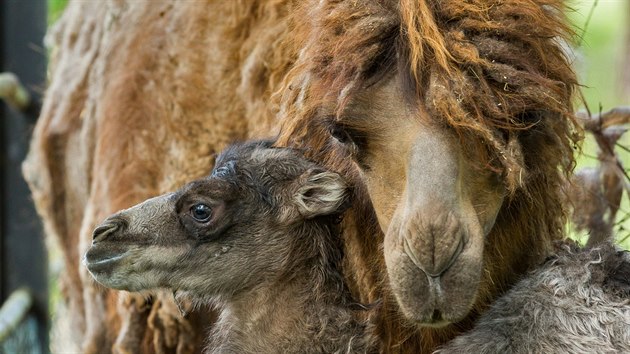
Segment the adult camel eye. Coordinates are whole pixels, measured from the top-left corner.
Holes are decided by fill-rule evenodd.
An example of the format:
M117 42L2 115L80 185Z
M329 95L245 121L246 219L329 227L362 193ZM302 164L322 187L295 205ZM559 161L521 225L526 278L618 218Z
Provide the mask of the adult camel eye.
M369 156L368 147L368 138L366 132L357 129L335 121L329 121L328 129L330 134L337 142L337 143L342 145L344 150L346 151L363 170L370 170L371 168L368 163L367 158Z
M346 144L354 143L353 142L353 138L345 127L339 124L331 124L330 128L329 126L329 131L332 137L336 139L339 143Z
M198 222L204 223L210 220L210 219L212 215L212 209L208 206L204 204L199 203L194 205L190 208L190 213L193 219Z
M358 160L362 160L362 158L365 153L368 146L366 133L364 132L338 122L330 122L329 127L329 132L332 137L348 151L351 156Z

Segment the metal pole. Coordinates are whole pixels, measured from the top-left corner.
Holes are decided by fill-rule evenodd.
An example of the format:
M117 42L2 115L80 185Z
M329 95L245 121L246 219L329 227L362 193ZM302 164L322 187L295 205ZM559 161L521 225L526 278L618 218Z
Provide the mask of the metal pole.
M32 297L29 290L24 287L13 292L5 302L0 309L0 343L2 343L20 324L25 318L32 304Z
M34 209L28 188L21 174L21 164L27 153L31 133L38 114L37 106L32 103L41 101L41 94L45 87L47 53L43 45L43 37L47 28L46 4L45 0L1 0L0 5L0 72L12 72L17 76L31 97L31 102L24 111L12 108L0 102L0 205L0 287L0 303L15 289L27 287L33 296L33 312L37 318L40 346L44 352L48 353L48 319L47 258L39 219Z

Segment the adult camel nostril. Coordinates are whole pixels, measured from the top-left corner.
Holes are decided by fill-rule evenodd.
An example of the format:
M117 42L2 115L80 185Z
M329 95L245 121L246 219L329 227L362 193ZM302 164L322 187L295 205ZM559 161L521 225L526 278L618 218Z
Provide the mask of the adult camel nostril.
M435 278L440 276L449 269L450 269L464 249L465 241L463 237L461 237L458 242L455 250L451 254L450 258L443 258L447 261L443 263L442 267L434 270L434 273L427 273L427 275Z
M102 241L112 234L119 230L122 227L123 223L121 220L115 219L108 219L96 228L93 232L93 243L96 243Z
M466 243L464 235L456 235L449 240L436 246L435 242L426 243L416 238L408 236L403 238L402 246L404 251L412 262L419 268L429 277L434 278L438 278L450 268L462 252ZM436 239L433 234L431 239Z

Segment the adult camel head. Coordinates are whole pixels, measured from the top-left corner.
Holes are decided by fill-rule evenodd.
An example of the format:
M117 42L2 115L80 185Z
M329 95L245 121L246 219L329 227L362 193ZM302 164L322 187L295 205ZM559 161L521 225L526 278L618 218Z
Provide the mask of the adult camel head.
M508 191L501 181L501 175L492 169L484 169L470 152L476 148L458 137L455 131L442 124L436 123L426 111L407 102L395 76L380 86L361 94L345 109L332 128L333 142L353 155L372 202L380 226L385 233L384 254L391 287L404 315L415 322L430 326L440 326L460 320L466 316L475 300L482 274L484 242L489 234Z
M382 277L382 296L391 293L405 319L423 327L445 327L483 309L485 303L508 287L521 274L544 257L551 240L560 238L563 215L558 188L565 172L572 169L572 148L576 138L571 103L575 78L559 43L566 33L559 1L506 1L489 6L476 2L422 0L363 4L360 9L350 3L322 2L309 38L284 91L281 113L290 118L280 143L312 147L311 154L353 178L359 192L365 191L384 236L382 252L387 272Z

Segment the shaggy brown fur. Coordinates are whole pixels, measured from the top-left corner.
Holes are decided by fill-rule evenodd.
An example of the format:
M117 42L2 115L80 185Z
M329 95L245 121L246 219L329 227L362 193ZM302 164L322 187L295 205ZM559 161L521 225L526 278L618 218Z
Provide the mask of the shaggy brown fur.
M164 2L114 1L73 2L51 33L55 47L51 69L51 81L25 170L48 232L61 246L66 270L62 278L74 330L82 352L95 352L112 346L117 337L120 351L151 350L190 350L182 342L201 340L201 329L186 338L187 328L203 328L195 323L202 314L184 320L172 311L148 313L144 310L123 311L128 302L120 302L123 310L119 315L117 295L100 290L79 268L79 257L88 247L92 228L105 216L201 176L216 152L233 139L278 133L279 124L274 120L278 107L284 126L282 143L310 148L307 153L357 181L357 169L342 152L330 147L328 130L320 124L318 113L327 106L340 113L353 96L399 71L410 101L425 108L435 120L456 129L462 140L476 144L471 158L479 158L480 167L501 171L510 195L486 244L486 274L474 313L482 312L490 300L507 289L517 277L546 255L551 240L560 238L564 217L557 190L563 174L571 168L572 121L570 100L576 80L557 43L566 33L560 0L461 1L457 0L347 1L252 1ZM378 328L392 352L429 351L469 326L471 318L443 330L417 329L401 319L384 283L384 268L380 244L383 237L361 183L355 185L359 202L346 219L349 282L362 302L370 303L384 296L384 311ZM279 92L280 106L268 103L273 92ZM159 303L171 301L161 296Z

